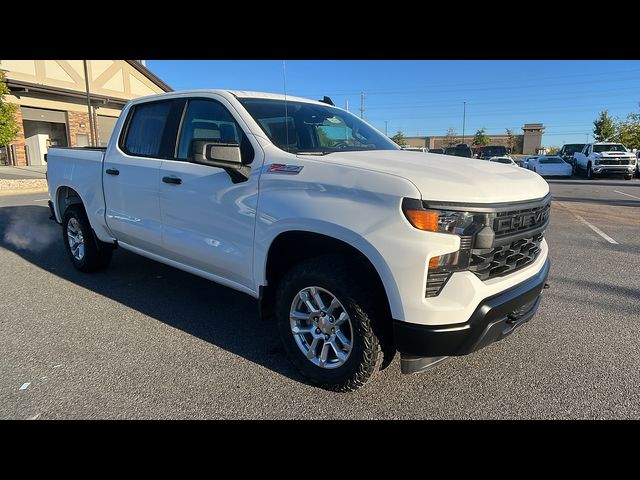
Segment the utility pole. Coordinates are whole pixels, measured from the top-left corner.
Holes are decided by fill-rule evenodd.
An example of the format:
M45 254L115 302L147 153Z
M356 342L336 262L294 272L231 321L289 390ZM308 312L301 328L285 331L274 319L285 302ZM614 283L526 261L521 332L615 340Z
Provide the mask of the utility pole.
M386 131L388 131L387 126L388 128L388 121L384 121L385 125L385 136L388 136L388 132Z
M364 92L361 92L361 99L360 114L360 118L363 119L364 119Z
M466 114L466 102L467 101L463 102L463 118L462 137L462 143L465 143L465 132Z
M348 97L346 100L346 104L345 109L348 113L349 110L349 106Z
M89 118L90 136L90 146L96 146L95 132L95 128L93 120L94 119L91 105L90 92L87 62L86 60L83 60L84 71L85 79L86 95L88 111Z

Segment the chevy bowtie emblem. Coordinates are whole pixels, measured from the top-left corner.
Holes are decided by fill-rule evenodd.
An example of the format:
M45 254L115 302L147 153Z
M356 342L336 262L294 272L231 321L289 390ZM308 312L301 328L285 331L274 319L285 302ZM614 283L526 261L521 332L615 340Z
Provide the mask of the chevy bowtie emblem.
M293 165L277 164L273 164L267 169L267 173L274 173L293 174L295 175L300 173L304 166Z

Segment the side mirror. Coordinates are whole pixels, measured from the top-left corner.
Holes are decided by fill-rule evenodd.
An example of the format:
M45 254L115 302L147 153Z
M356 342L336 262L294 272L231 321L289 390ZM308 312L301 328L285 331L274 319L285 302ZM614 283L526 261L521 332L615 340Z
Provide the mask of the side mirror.
M192 161L195 163L224 169L229 174L234 184L245 181L249 178L250 172L250 168L242 163L241 151L238 143L229 143L194 140L192 143Z

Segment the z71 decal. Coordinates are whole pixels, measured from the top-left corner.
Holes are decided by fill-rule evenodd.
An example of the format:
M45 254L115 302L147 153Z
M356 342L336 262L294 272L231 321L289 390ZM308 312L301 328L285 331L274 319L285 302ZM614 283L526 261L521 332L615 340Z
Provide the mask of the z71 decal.
M303 166L293 165L277 164L273 164L267 169L267 173L274 173L291 174L295 175L299 174L304 167Z

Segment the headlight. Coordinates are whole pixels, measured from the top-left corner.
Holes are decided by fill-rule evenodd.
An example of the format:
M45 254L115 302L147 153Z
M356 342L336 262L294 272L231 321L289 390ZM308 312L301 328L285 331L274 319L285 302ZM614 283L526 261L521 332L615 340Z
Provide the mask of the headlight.
M595 165L598 165L599 164L599 160L597 158L594 162Z
M421 230L460 235L464 235L465 230L474 223L474 215L468 212L441 210L428 210L406 209L405 213L408 219L413 226Z
M439 233L457 235L461 237L461 246L458 251L434 257L429 260L429 271L446 272L468 269L471 252L471 240L474 234L484 227L484 215L470 212L432 209L425 209L419 201L406 201L403 204L403 210L409 222L417 229Z

